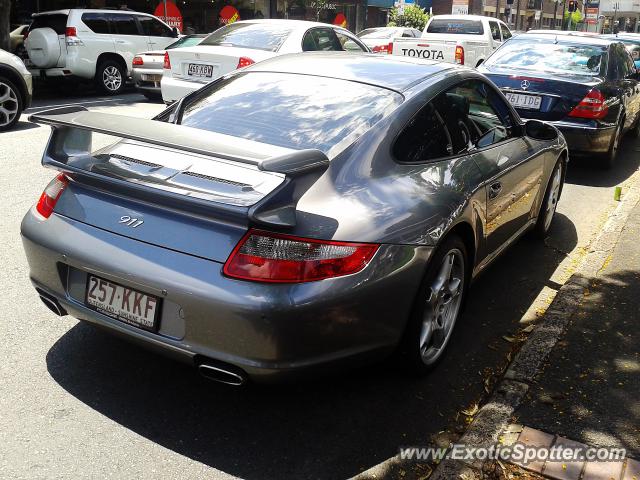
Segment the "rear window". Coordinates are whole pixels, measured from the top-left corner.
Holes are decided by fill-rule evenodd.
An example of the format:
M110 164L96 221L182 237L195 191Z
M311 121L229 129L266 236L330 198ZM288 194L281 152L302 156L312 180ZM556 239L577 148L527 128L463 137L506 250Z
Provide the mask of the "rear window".
M292 31L292 27L280 24L244 23L234 23L223 27L213 32L201 42L201 45L220 46L229 46L263 50L276 52Z
M489 58L484 64L488 67L493 66L559 74L582 75L593 76L600 75L602 66L606 64L607 47L578 44L566 44L526 40L520 40L516 38L506 43Z
M300 149L315 148L325 152L331 159L402 102L403 97L396 92L366 84L329 78L265 72L247 72L213 84L205 96L196 99L185 107L181 123L188 126L287 148Z
M50 28L54 30L58 35L64 35L66 31L67 15L63 14L50 14L46 15L39 15L34 17L33 21L30 26L29 31L39 28Z
M394 29L368 29L361 31L358 35L359 38L389 38L398 32Z
M482 35L484 32L481 21L452 19L433 19L429 24L427 28L427 33L452 34L477 35Z
M181 38L175 42L165 47L165 51L166 50L177 48L188 47L198 45L202 40L206 36L202 35L194 35L192 36L186 36Z

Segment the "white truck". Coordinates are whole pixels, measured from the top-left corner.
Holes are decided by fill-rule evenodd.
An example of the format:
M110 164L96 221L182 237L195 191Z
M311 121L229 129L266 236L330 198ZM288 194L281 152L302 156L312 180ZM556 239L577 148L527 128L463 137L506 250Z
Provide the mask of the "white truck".
M505 41L512 37L512 33L505 23L496 18L490 17L470 15L437 15L430 18L420 38L395 38L392 43L391 54L412 57L477 67L496 49Z

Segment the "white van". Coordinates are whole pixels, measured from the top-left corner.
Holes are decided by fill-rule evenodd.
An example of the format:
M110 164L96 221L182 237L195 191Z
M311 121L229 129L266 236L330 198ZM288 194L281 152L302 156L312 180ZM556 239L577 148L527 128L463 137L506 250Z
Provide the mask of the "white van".
M77 9L67 9L34 14L32 23L29 28L25 44L29 57L28 65L33 77L47 78L74 77L79 79L94 80L97 86L107 94L117 94L123 90L126 80L132 74L132 61L136 53L151 50L162 50L179 36L179 32L152 15L138 12L119 10Z

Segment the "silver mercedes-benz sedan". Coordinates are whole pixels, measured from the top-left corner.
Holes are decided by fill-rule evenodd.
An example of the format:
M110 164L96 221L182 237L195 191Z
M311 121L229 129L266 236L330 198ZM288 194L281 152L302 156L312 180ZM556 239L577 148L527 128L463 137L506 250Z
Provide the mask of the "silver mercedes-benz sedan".
M528 229L543 238L549 230L562 189L568 157L565 141L555 128L535 119L524 124L497 88L475 70L448 64L373 55L308 53L276 57L225 76L183 99L150 121L74 108L37 113L31 121L51 125L52 133L42 164L59 171L22 222L22 234L32 281L42 301L54 312L91 322L195 365L207 377L232 384L279 379L293 375L369 361L397 352L407 369L423 374L441 359L473 278ZM114 144L96 133L120 137Z

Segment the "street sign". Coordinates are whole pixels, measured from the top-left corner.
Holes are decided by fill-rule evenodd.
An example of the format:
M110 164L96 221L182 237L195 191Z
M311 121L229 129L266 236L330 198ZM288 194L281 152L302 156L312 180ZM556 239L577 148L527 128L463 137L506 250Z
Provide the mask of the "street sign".
M534 16L535 21L539 21L541 16L541 10L536 10L535 13L535 18Z
M469 9L468 0L453 0L452 3L452 14L455 15L465 15L469 13Z

